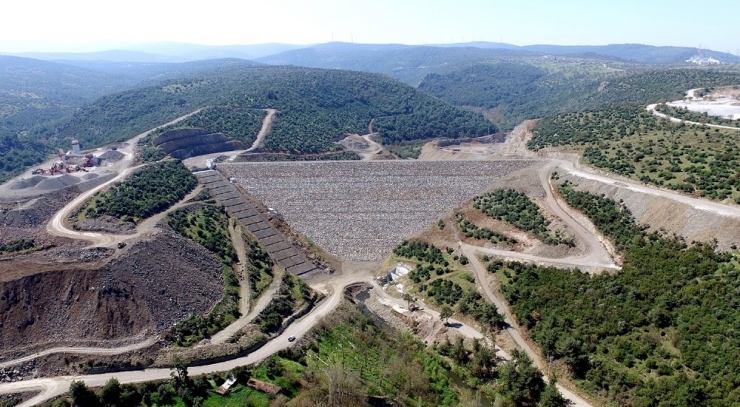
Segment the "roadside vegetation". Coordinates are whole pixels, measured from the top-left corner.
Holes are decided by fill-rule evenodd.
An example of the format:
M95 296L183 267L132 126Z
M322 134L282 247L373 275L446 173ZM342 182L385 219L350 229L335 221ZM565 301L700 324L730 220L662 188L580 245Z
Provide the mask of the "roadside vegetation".
M194 175L179 161L167 161L147 166L135 172L126 180L111 187L107 190L94 196L87 205L78 214L78 220L97 218L103 216L110 216L118 219L123 222L138 222L163 211L182 199L198 184Z
M17 239L1 244L0 245L0 255L11 253L19 252L33 249L35 247L35 243L33 239Z
M646 111L643 105L630 105L595 111L572 113L550 117L539 122L527 147L536 150L549 146L566 146L582 153L587 162L597 167L650 184L661 186L696 196L719 200L730 198L740 203L740 132L734 130L714 129L680 123L674 123L656 117Z
M656 105L655 110L673 117L688 121L696 122L704 124L711 124L734 127L740 127L740 122L736 120L732 120L710 115L705 112L703 113L691 111L685 107L676 107L661 103Z
M545 385L541 374L524 354L515 352L511 361L501 364L497 360L493 349L478 341L466 345L460 340L445 342L429 347L408 332L383 327L351 305L343 305L313 329L296 345L270 357L258 365L238 368L228 373L216 373L194 377L189 376L187 361L176 360L171 380L130 385L112 379L100 389L92 389L79 382L74 382L68 394L52 402L47 402L45 406L218 406L337 406L362 406L395 404L426 407L471 405L482 398L496 401L497 405L564 407L564 402L553 385ZM250 377L281 387L280 395L272 395L245 386ZM226 396L215 394L216 388L232 375L237 381Z
M205 203L197 203L190 207L181 208L168 215L168 224L176 232L200 244L217 255L222 264L222 270L225 287L223 296L206 315L190 315L187 319L176 324L172 329L171 335L176 345L186 347L212 335L225 327L240 316L239 311L240 286L235 271L236 253L231 243L228 228L229 218L221 205Z
M240 108L229 106L215 106L204 110L182 121L162 129L156 133L161 134L173 129L190 128L204 129L214 133L222 133L228 137L238 140L249 146L254 142L261 128L266 112L258 109Z
M564 244L570 246L574 245L573 239L564 236L560 229L553 234L548 227L550 222L546 220L539 207L524 193L511 189L500 189L474 198L473 203L474 208L497 220L506 222L520 229L533 234L547 244L553 245Z
M414 284L412 293L427 298L441 308L449 307L450 311L469 316L488 330L500 330L504 325L504 316L499 314L495 305L486 302L478 292L474 278L469 271L456 267L455 262L464 267L470 261L463 255L458 255L449 247L444 254L439 248L426 242L420 241L405 241L394 250L394 254L400 258L415 265L408 275L409 280ZM413 295L407 299L414 299Z
M253 323L260 325L261 332L268 334L272 334L277 332L281 328L284 321L300 309L304 308L311 302L316 300L317 295L303 280L296 276L286 272L283 276L281 282L280 287L268 305L257 317Z
M576 191L567 184L560 189L563 197L570 205L588 215L599 230L616 243L623 252L623 269L620 273L592 276L579 272L512 262L493 261L488 269L499 275L503 284L502 290L521 324L529 330L545 355L563 363L582 388L618 405L731 405L740 402L740 391L736 381L740 360L736 356L740 350L740 337L732 333L737 329L737 316L740 266L736 255L717 252L711 243L693 243L689 245L679 239L648 232L636 225L628 208L608 198Z
M268 254L262 248L257 241L249 241L247 251L247 255L249 263L247 267L247 273L250 286L250 294L252 299L258 298L270 284L274 279L273 263Z

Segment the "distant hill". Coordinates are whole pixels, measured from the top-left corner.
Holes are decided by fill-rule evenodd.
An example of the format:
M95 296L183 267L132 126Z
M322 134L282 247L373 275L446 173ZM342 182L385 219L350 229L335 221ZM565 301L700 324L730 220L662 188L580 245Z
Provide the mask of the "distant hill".
M740 74L736 72L703 68L657 69L634 68L623 70L582 66L577 63L555 65L552 70L547 64L505 63L477 64L445 74L430 74L418 85L419 89L458 106L482 109L503 129L510 129L523 120L546 116L558 112L568 112L606 107L613 104L634 103L652 103L664 100L680 99L689 88L740 84Z
M387 74L407 84L416 85L429 73L442 73L451 71L475 62L513 58L533 57L537 55L526 51L501 49L489 49L470 47L413 46L396 44L377 45L373 44L357 44L334 42L285 52L257 59L258 62L274 65L293 65L319 68L344 69Z
M61 60L53 61L58 63L75 66L95 71L99 71L104 73L123 76L136 83L150 81L159 81L188 75L202 71L233 65L247 66L254 65L260 65L259 63L233 58L226 59L215 59L177 63L122 62L75 60Z
M207 45L167 42L162 43L144 44L132 46L128 49L143 52L167 56L178 57L184 60L189 61L212 59L235 58L251 60L275 54L309 46L310 45L298 45L273 43L249 45Z
M119 75L100 72L83 68L20 57L0 56L0 134L13 134L49 120L57 119L79 107L86 102L91 101L103 95L124 89L130 83L127 79Z
M216 60L177 64L115 63L111 62L75 61L79 66L18 57L0 56L0 181L6 176L42 160L59 147L68 148L68 143L57 143L59 124L87 103L91 103L102 96L142 86L150 86L165 79L190 75L205 70L211 70L237 63L243 66L255 63L238 60Z
M12 54L16 56L51 61L97 61L143 63L176 63L217 59L237 59L250 60L300 48L308 47L306 45L274 44L236 45L207 45L167 42L131 45L117 49L94 52L35 52Z
M107 51L80 53L56 52L33 52L17 54L17 56L28 58L51 61L60 60L83 61L98 61L121 62L155 63L168 62L185 62L186 59L176 56L170 56L127 50L109 50Z
M682 63L694 56L700 55L704 57L712 57L724 63L740 63L740 57L727 53L709 50L687 47L654 46L638 44L611 44L613 45L595 46L567 46L545 45L533 45L520 48L529 51L548 54L580 54L591 53L611 56L643 63Z

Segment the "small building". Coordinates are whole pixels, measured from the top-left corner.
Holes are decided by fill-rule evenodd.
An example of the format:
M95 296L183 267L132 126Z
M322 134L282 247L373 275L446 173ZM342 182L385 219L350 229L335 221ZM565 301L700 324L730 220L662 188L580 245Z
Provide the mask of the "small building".
M80 154L80 145L78 140L73 140L72 143L72 153L76 155Z
M279 386L261 381L254 378L250 378L247 384L250 387L268 394L275 395L279 394L283 389Z
M232 376L230 376L215 392L221 395L224 395L229 391L230 387L234 385L236 383L236 379Z
M397 264L394 268L387 272L386 277L386 283L390 283L399 279L403 276L407 275L410 271L409 267L401 264Z

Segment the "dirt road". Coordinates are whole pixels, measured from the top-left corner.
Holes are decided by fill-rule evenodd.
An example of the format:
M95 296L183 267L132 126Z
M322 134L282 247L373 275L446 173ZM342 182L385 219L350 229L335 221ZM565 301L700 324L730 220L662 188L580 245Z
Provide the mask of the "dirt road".
M685 120L673 117L655 110L657 104L651 104L646 107L646 110L650 112L654 115L661 118L666 119L672 122L678 123L682 123L691 125L708 127L712 128L733 130L740 131L740 128L736 127L719 125L713 124L707 124Z
M251 147L245 150L235 151L229 152L219 153L219 155L230 155L227 161L231 162L235 160L237 156L244 153L253 151L260 147L264 146L264 140L271 130L272 126L277 110L275 109L262 109L268 113L263 120L261 128L256 138Z
M0 384L0 394L5 394L29 391L41 391L37 396L19 405L19 407L29 407L67 392L72 381L82 380L89 386L102 386L110 379L115 377L122 383L139 383L147 381L170 379L171 369L146 369L143 370L80 376L64 376L7 383ZM254 364L292 345L287 339L292 336L299 337L305 333L321 318L333 311L341 302L343 295L343 288L347 285L346 281L357 281L358 277L340 279L340 284L332 284L333 292L326 298L310 313L292 324L280 335L250 355L224 362L189 368L189 374L194 375L228 371L240 366ZM367 281L366 276L358 281Z
M282 274L276 273L276 275L271 283L264 291L257 301L248 313L243 313L241 317L225 328L212 336L210 342L213 344L218 344L226 342L229 339L241 329L251 323L270 303L274 295L279 289L282 277ZM249 302L249 295L246 298L242 298L242 301Z
M518 325L514 323L513 316L503 300L496 296L488 283L487 269L480 263L475 251L481 249L467 245L461 246L463 252L473 266L475 277L484 298L498 307L498 312L505 316L505 320L508 326L503 332L510 335L516 343L532 360L535 365L544 373L546 372L546 365L540 357L520 334ZM570 405L575 406L591 406L591 404L573 392L558 383L557 386L562 395L570 401ZM548 380L547 376L543 377Z
M147 340L126 346L111 348L85 347L61 347L48 349L20 358L0 363L0 369L19 364L52 354L65 353L75 354L98 355L115 355L135 350L143 349L152 345L160 338L157 337L152 337Z
M138 141L152 132L156 130L179 122L203 110L203 107L138 135L129 140L126 145L118 150L126 156L116 165L123 168L120 174L114 178L90 190L83 193L60 210L55 214L47 225L47 232L55 236L65 237L90 241L93 246L111 246L125 240L139 235L138 233L130 236L111 235L92 232L82 232L72 230L66 227L65 221L70 215L72 211L95 194L106 187L122 180L132 171L139 167L130 167L134 159L134 154Z
M578 168L570 161L556 160L560 168L572 174L582 178L596 181L619 188L623 188L644 194L661 197L685 204L697 209L712 212L723 216L734 217L740 217L740 207L736 206L731 206L719 203L691 197L673 192L659 189L639 184L625 180L616 180Z

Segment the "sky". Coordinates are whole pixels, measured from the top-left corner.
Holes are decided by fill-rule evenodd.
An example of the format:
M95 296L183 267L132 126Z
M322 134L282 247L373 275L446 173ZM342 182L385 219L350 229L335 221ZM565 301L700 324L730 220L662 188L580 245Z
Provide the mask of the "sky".
M740 15L740 0L401 0L176 0L3 0L0 4L0 52L74 51L78 52L122 48L132 44L160 42L176 42L217 45L274 43L311 44L333 41L370 43L432 44L477 41L503 42L518 45L545 44L568 45L598 45L625 43L700 47L736 54L740 49L740 30L737 20Z

